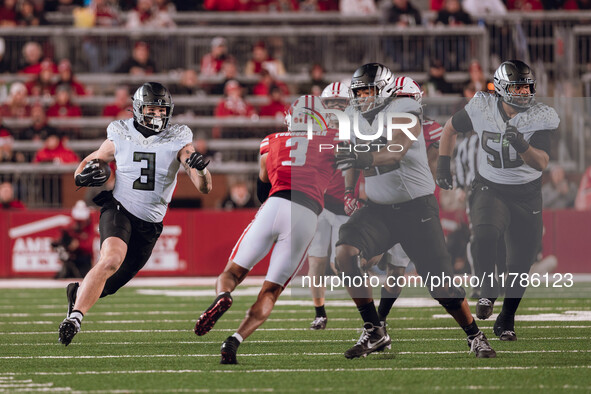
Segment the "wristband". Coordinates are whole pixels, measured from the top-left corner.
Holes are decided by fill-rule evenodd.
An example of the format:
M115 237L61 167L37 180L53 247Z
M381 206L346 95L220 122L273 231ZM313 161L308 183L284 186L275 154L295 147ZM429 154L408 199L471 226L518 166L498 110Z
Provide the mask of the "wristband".
M202 176L206 176L208 172L206 167L202 170L197 170L198 175Z
M440 155L438 159L438 168L447 169L449 169L451 164L451 156L441 155Z

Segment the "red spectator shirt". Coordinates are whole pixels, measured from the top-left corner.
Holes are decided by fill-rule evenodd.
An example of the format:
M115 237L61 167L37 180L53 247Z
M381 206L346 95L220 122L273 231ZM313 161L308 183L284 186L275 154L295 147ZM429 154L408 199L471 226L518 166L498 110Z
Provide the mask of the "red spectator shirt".
M246 8L242 1L238 0L205 0L204 4L204 8L208 10L215 11L242 11Z
M35 80L29 81L25 83L25 87L27 88L28 96L52 96L54 93L54 89L53 85L49 84L44 84L36 78Z
M216 117L237 116L250 116L256 113L252 106L242 99L234 99L226 98L221 100L216 108L214 113Z
M324 194L335 172L334 167L334 149L320 149L321 145L325 146L332 145L336 146L338 139L336 130L330 129L323 132L315 132L312 138L308 140L306 132L282 132L269 135L261 142L260 151L261 155L267 154L266 163L267 172L272 186L269 196L283 190L290 190L302 192L324 208Z
M129 110L130 110L129 115L126 117L130 118L132 115L132 105L130 104L122 107L117 104L111 104L104 107L102 112L102 116L107 117L119 117L119 114L124 111Z
M222 59L218 58L214 58L212 54L208 53L201 58L200 74L208 76L215 75L221 72L223 65L226 61L233 62L234 60L231 56L227 55Z
M49 107L46 113L47 117L81 117L82 113L80 107L71 104L62 106L57 103Z
M38 75L41 71L41 63L37 63L39 64L30 65L18 72L20 73L29 74L33 74ZM52 63L52 70L54 74L58 74L58 69L56 65Z
M63 146L61 142L56 149L51 150L44 147L37 152L33 160L34 163L46 162L55 163L76 163L80 161L77 155L71 150Z
M284 116L285 112L289 110L290 106L282 101L273 101L268 104L260 108L259 115L262 116L267 116L274 117L278 115L278 114Z
M72 92L79 96L83 96L87 94L84 85L78 82L74 79L70 80L72 81L66 82L61 82L61 81L55 84L51 87L51 95L55 95L56 93L57 87L62 84L65 84L69 86Z

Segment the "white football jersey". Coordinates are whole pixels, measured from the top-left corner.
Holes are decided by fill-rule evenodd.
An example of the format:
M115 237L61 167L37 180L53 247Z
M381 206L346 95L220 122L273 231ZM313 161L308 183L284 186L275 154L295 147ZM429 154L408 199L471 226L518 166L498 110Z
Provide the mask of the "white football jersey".
M436 188L428 164L425 140L422 131L417 138L410 146L396 169L381 173L378 167L375 167L377 175L365 177L365 191L370 201L380 204L394 204L406 202L422 196L432 194ZM405 113L422 114L422 108L418 102L410 98L399 98L391 101L382 112L387 113ZM371 124L353 107L348 107L346 111L350 118L352 127L354 127L354 117L358 118L360 134L371 135L378 133L379 122L377 115ZM386 121L384 120L383 129L381 135L387 137ZM370 141L358 141L358 143L370 143ZM393 133L401 133L401 130L394 130ZM354 136L353 129L350 135Z
M507 122L503 118L498 106L499 98L491 94L483 92L478 92L465 107L465 109L480 140L478 151L478 171L481 176L492 182L511 185L525 184L537 179L542 176L542 172L531 167L524 162L514 148L506 141L504 137L507 124L514 126L524 135L525 140L529 142L535 132L543 130L553 130L558 127L560 120L555 110L547 105L537 102L524 112L519 113Z
M146 138L134 127L133 119L112 121L107 128L107 138L115 144L115 159L117 164L115 186L113 193L115 198L131 213L142 220L155 223L163 221L176 184L180 163L177 157L179 151L187 144L192 143L193 137L192 131L185 125L172 124L161 132Z

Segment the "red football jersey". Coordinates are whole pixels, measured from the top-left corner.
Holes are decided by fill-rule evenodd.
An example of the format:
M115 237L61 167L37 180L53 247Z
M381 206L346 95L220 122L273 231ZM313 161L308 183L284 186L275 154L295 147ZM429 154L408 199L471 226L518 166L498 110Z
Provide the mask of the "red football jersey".
M441 137L442 133L442 126L437 122L433 120L425 119L422 127L427 150L434 143L439 141Z
M337 169L334 174L327 188L326 193L328 195L335 198L344 203L344 196L345 190L344 177L342 171Z
M334 164L334 147L339 142L336 129L322 132L315 132L312 138L308 139L306 132L282 132L269 135L261 142L260 155L267 153L266 166L272 188L269 195L271 196L275 193L282 190L293 190L302 192L324 207L324 195L329 183L335 172Z

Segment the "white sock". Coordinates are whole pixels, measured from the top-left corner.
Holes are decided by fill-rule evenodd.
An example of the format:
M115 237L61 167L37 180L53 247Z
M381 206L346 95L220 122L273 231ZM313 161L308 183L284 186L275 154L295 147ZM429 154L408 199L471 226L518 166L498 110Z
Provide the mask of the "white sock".
M80 311L75 310L75 311L72 312L69 317L72 318L77 319L81 323L84 316Z
M243 342L243 337L240 335L241 334L235 333L231 336L235 338L240 342L238 343L241 343Z

